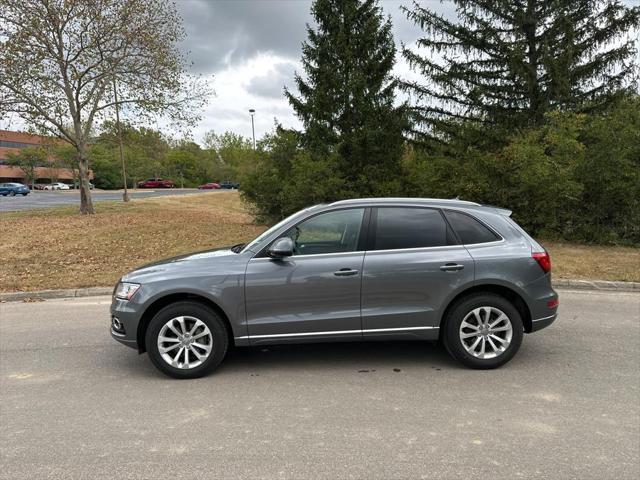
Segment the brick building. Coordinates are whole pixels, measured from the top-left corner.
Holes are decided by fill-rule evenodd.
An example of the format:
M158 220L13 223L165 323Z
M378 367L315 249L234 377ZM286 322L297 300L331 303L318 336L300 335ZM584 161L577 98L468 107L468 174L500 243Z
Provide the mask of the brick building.
M47 137L20 132L4 130L0 130L0 183L5 182L16 182L25 183L25 176L23 171L19 167L8 165L6 160L10 152L18 152L22 149L44 145L50 145L61 142ZM34 183L50 183L58 181L70 184L74 182L74 172L68 168L60 168L56 166L53 157L49 157L46 164L36 167L36 173L37 177ZM90 172L90 178L94 177Z

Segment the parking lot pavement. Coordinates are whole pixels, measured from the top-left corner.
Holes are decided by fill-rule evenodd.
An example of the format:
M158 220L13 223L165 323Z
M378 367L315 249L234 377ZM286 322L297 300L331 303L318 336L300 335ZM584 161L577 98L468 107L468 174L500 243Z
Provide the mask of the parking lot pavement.
M272 347L234 350L216 374L193 381L176 381L160 375L146 358L110 339L108 332L108 297L0 304L0 479L51 478L381 478L463 478L636 479L640 468L640 369L638 351L640 343L640 294L561 291L560 319L549 328L525 338L520 353L502 369L478 372L461 368L439 348L429 343L363 343Z
M79 191L38 191L36 190L25 196L18 195L14 197L4 197L0 196L0 212L15 211L70 205L79 205ZM207 192L203 190L193 189L168 189L164 190L142 191L131 192L129 197L134 199L141 198L145 198L169 195L183 195ZM122 191L102 191L100 192L92 192L92 198L94 202L98 202L112 200L122 200ZM219 192L225 190L210 190L209 192Z

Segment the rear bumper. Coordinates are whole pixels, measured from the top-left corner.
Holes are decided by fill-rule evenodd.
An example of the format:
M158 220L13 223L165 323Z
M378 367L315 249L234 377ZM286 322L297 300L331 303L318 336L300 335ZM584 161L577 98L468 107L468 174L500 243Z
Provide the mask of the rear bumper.
M555 314L549 316L536 319L532 319L532 325L531 332L537 331L547 327L553 323L557 318L557 313L553 313Z
M525 333L531 333L542 329L553 323L557 317L559 298L557 292L551 287L551 278L550 274L545 274L523 288L523 297L528 307L531 321L529 325L525 325Z

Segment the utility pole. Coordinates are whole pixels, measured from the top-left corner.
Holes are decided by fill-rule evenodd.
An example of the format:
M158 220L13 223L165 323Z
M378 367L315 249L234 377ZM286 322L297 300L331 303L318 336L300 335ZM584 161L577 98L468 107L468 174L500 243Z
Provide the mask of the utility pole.
M253 143L253 148L255 151L256 147L255 133L254 124L254 120L255 108L254 110L253 108L249 110L249 112L251 116L252 129Z
M119 149L119 153L122 166L122 172L124 189L123 194L123 202L128 202L129 198L127 186L126 170L125 161L123 150L123 146L119 114L119 108L118 99L115 76L113 78L114 100L115 105L116 121L116 127L118 139Z

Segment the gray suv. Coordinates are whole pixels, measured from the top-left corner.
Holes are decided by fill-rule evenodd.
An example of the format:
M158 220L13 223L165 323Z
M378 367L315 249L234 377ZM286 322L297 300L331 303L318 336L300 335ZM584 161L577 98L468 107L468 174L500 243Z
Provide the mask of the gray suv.
M457 200L384 198L341 201L307 208L278 223L248 244L187 255L155 263L126 274L115 287L111 309L111 335L119 342L145 352L162 372L177 378L196 378L210 372L222 362L230 345L243 346L290 343L375 340L441 340L450 354L465 365L474 368L495 368L509 361L519 349L524 334L549 326L557 317L558 296L551 286L549 254L513 221L508 210Z

